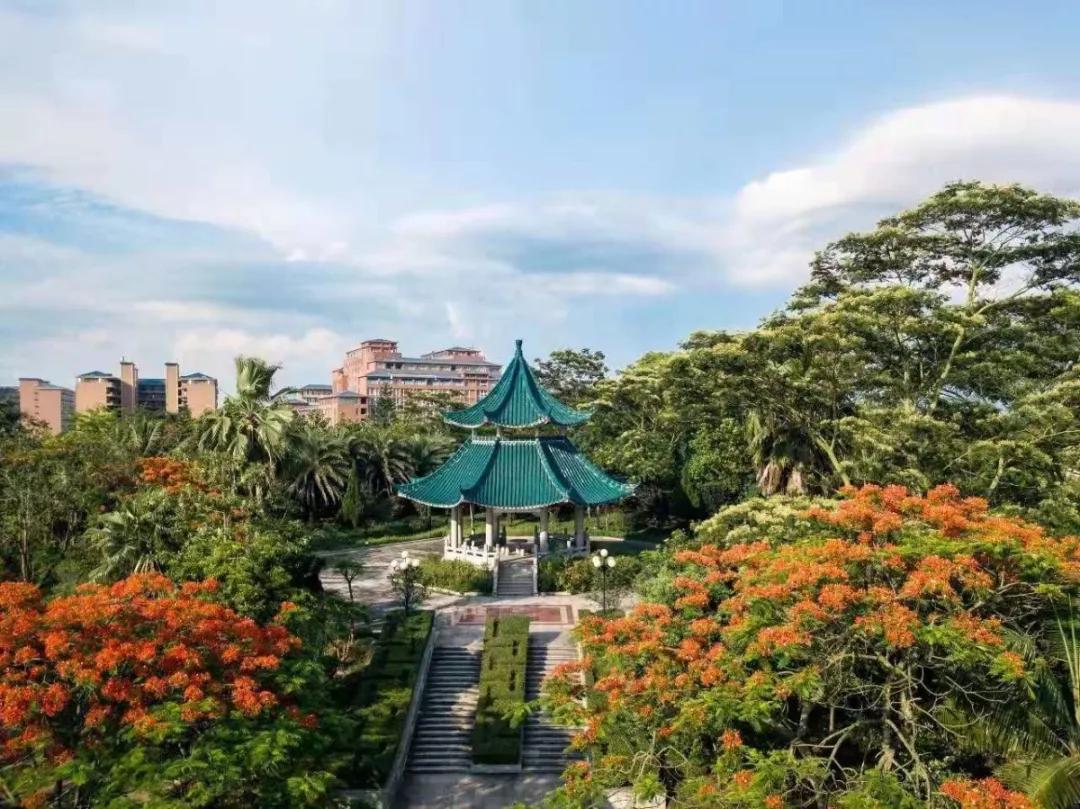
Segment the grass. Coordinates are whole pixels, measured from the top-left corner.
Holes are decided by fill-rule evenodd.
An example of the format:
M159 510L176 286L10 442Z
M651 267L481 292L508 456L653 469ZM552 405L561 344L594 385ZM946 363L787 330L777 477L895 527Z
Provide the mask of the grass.
M507 765L519 764L521 757L521 729L507 717L521 710L525 701L525 685L529 627L529 618L521 615L502 618L489 618L486 623L479 684L480 693L472 739L473 749L473 762L478 764Z
M419 667L432 626L434 613L429 611L415 611L406 618L401 611L389 613L369 664L348 684L354 687L352 703L361 721L351 781L353 786L376 788L384 785L392 766L403 731Z
M311 540L312 550L334 550L351 548L370 547L413 540L435 538L445 535L447 530L446 520L435 514L429 528L426 518L418 516L388 521L381 521L368 526L355 529L329 524L319 527L314 533Z

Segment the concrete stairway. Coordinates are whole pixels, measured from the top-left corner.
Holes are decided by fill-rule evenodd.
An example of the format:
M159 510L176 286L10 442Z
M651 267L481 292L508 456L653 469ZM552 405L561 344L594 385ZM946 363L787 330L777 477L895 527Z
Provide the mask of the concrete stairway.
M533 587L533 569L534 559L530 556L510 559L500 560L498 582L496 595L502 597L531 596L536 594Z
M574 731L554 724L546 712L538 711L529 715L524 727L523 769L545 772L561 772L570 761L582 757L566 750ZM533 700L540 696L542 681L558 664L578 660L576 648L566 643L551 643L542 635L530 635L527 663L526 699Z
M455 773L468 772L471 764L471 733L474 725L477 702L480 661L479 652L464 648L436 647L433 654L408 761L408 771L420 773Z

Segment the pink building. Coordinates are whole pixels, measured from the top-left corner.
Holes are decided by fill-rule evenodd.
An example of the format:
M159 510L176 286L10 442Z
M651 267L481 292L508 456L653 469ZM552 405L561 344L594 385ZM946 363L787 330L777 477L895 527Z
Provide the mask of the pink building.
M27 419L45 423L53 434L58 434L67 429L71 422L75 409L75 393L69 389L53 385L46 380L38 378L19 378L19 392L20 414Z
M187 409L194 418L216 408L218 395L216 378L197 372L181 376L178 364L173 361L165 364L165 375L161 378L140 377L136 363L124 360L120 364L118 376L95 370L77 376L75 395L75 410L79 413L104 408L124 413L133 413L136 409L172 413Z
M473 404L485 395L499 378L500 366L489 361L477 348L453 347L413 357L401 355L396 341L383 339L364 340L358 347L347 352L342 366L332 371L331 380L334 393L350 391L370 400L383 395L392 396L396 404L401 405L412 391L437 391L454 393L465 405Z

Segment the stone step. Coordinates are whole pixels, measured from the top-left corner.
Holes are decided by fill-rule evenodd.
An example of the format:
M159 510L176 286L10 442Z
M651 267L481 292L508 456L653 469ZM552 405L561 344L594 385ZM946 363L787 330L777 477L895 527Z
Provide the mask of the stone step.
M471 764L471 736L479 693L480 656L472 650L452 647L437 647L433 654L408 759L408 770L420 773L456 773L467 772Z
M540 711L530 714L525 720L524 731L523 767L528 770L542 772L562 772L571 761L581 758L581 754L567 749L576 731L555 724L547 712ZM540 695L543 682L557 666L579 659L576 648L563 643L550 645L537 638L530 638L526 670L526 699L535 699Z

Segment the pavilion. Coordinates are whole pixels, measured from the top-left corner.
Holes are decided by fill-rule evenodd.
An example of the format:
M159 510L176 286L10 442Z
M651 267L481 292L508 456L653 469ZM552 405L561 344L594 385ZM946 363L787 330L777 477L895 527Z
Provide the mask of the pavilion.
M485 565L495 561L506 549L497 548L500 516L510 513L537 513L540 528L534 545L537 554L550 552L549 510L564 504L574 505L574 535L566 538L566 550L571 553L587 553L589 542L585 529L585 508L615 502L633 493L634 486L616 481L584 456L564 434L565 428L586 422L591 414L564 405L538 383L522 354L522 341L517 339L515 353L498 382L485 397L472 406L443 414L447 423L472 430L471 435L444 464L430 474L398 486L398 494L425 506L450 509L450 528L444 555ZM483 542L464 535L462 506L470 504L486 509ZM533 436L504 437L503 431L523 431L532 428ZM560 428L558 434L538 434L544 424ZM494 435L478 435L476 430L494 427Z

